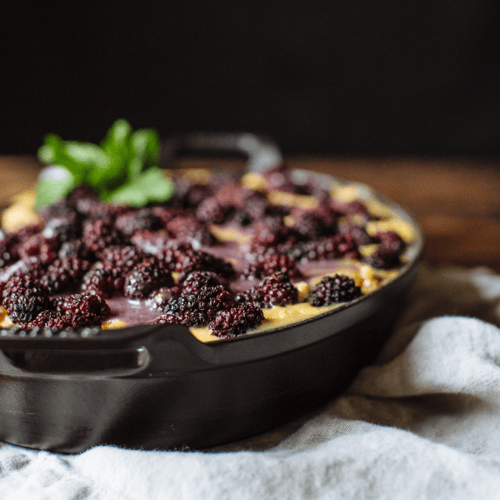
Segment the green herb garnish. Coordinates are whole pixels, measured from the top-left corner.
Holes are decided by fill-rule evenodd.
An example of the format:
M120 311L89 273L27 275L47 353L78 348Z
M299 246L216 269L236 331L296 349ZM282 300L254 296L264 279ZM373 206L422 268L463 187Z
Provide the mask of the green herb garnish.
M42 162L62 167L61 175L57 178L45 178L38 183L35 208L40 208L61 199L81 183L87 185L95 190L103 201L140 207L152 202L166 201L173 196L173 183L162 172L158 166L160 149L160 142L157 132L151 129L141 129L134 131L126 120L118 119L111 127L100 145L89 143L63 140L55 134L48 134L38 152L38 157Z

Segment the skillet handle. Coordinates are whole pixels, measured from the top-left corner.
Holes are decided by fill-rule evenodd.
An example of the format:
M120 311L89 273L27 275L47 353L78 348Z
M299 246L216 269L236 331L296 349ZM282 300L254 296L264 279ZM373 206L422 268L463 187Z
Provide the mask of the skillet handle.
M191 132L193 133L173 135L162 143L161 168L170 168L173 159L181 153L239 154L248 157L246 171L260 173L283 162L283 156L277 144L270 138L264 135L248 133L202 132Z
M94 373L99 365L99 372L114 370L119 367L123 373L134 373L145 370L152 371L176 371L180 372L205 368L211 365L209 354L206 360L210 347L198 341L184 325L170 324L172 325L145 325L119 330L102 330L98 327L83 328L76 330L52 330L35 328L31 330L24 330L20 328L0 329L0 352L4 351L17 368L26 371L30 371L28 359L36 358L37 371L42 371L48 374L55 374L62 364L65 371L75 373L79 372ZM0 355L0 372L4 373L11 368ZM127 356L127 352L143 353L139 356Z
M43 329L38 327L28 330L17 327L0 330L0 350L16 350L20 351L37 349L48 350L75 350L79 349L92 350L109 350L152 346L160 340L173 337L181 339L185 336L193 337L186 328L180 325L168 325L168 329L163 325L142 325L122 330L103 330L99 327L87 327L74 330L65 330Z

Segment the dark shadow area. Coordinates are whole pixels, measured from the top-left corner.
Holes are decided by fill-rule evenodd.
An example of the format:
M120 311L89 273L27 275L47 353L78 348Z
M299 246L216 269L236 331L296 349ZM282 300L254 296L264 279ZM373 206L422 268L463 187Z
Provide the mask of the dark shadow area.
M275 137L286 153L489 155L500 154L500 5L492 0L377 2L326 1L208 2L140 2L110 0L69 3L6 0L0 8L1 87L0 153L34 153L48 131L58 133L67 139L99 141L116 117L128 118L134 127L155 126L162 135L193 130L259 131Z

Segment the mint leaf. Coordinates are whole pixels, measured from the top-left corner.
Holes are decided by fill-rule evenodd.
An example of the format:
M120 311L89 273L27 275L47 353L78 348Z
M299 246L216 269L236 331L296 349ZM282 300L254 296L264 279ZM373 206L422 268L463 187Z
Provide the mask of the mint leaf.
M114 154L118 151L123 152L128 146L130 136L132 132L132 128L129 122L124 119L117 119L108 131L104 139L101 144L103 149L110 154Z
M47 163L56 164L61 152L64 151L64 141L60 137L55 134L49 134L44 138L44 142L43 146L39 148L38 153L38 157L42 162Z
M152 129L141 129L133 132L128 120L118 119L112 125L100 145L85 142L65 141L55 134L50 134L45 137L43 146L39 148L38 157L43 162L61 166L71 173L74 185L85 184L93 188L104 201L110 200L137 206L142 206L153 201L162 201L170 198L173 193L172 183L161 172L157 166L160 152L160 140L157 132ZM55 201L71 190L58 184L52 191L50 187L55 181L44 183L36 202L37 206L42 206L51 201ZM67 180L67 185L72 184Z
M130 160L128 166L128 180L131 181L138 177L139 174L145 169L151 166L159 164L160 142L157 132L151 129L140 129L132 134L130 142Z
M131 157L128 166L128 181L132 181L138 177L143 170L147 153L147 146L148 140L147 131L138 130L132 134L130 143Z
M159 164L160 156L160 141L159 136L157 132L151 129L143 129L139 131L142 132L146 135L147 140L146 145L145 167L157 166Z
M118 151L114 154L110 154L106 155L108 160L106 163L95 165L88 173L86 177L86 183L100 193L107 193L115 189L126 181L126 160Z
M38 151L38 155L41 160L48 163L62 166L72 173L75 178L78 182L81 182L87 169L86 165L78 161L69 154L68 153L65 141L55 134L50 134L45 137L44 144Z
M36 194L35 208L39 209L56 201L62 198L74 189L78 183L70 171L66 171L66 175L58 178L46 178L39 181Z
M102 166L109 163L109 159L100 146L91 143L72 141L65 141L65 150L67 155L75 161L81 164L91 167L98 165Z
M157 167L151 167L141 174L136 180L121 187L114 191L106 200L118 204L126 204L131 206L140 207L153 202L162 202L171 198L174 192L173 182L164 175L162 171Z

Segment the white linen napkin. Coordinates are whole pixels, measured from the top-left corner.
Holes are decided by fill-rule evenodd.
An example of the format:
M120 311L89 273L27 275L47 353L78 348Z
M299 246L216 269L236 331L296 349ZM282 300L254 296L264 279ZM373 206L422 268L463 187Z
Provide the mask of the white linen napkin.
M412 290L407 309L375 363L363 370L344 394L316 412L270 433L205 452L136 451L101 445L73 457L29 450L5 444L0 447L0 499L90 499L296 499L489 499L500 498L500 321L500 276L485 269L440 268L432 270L423 266Z

